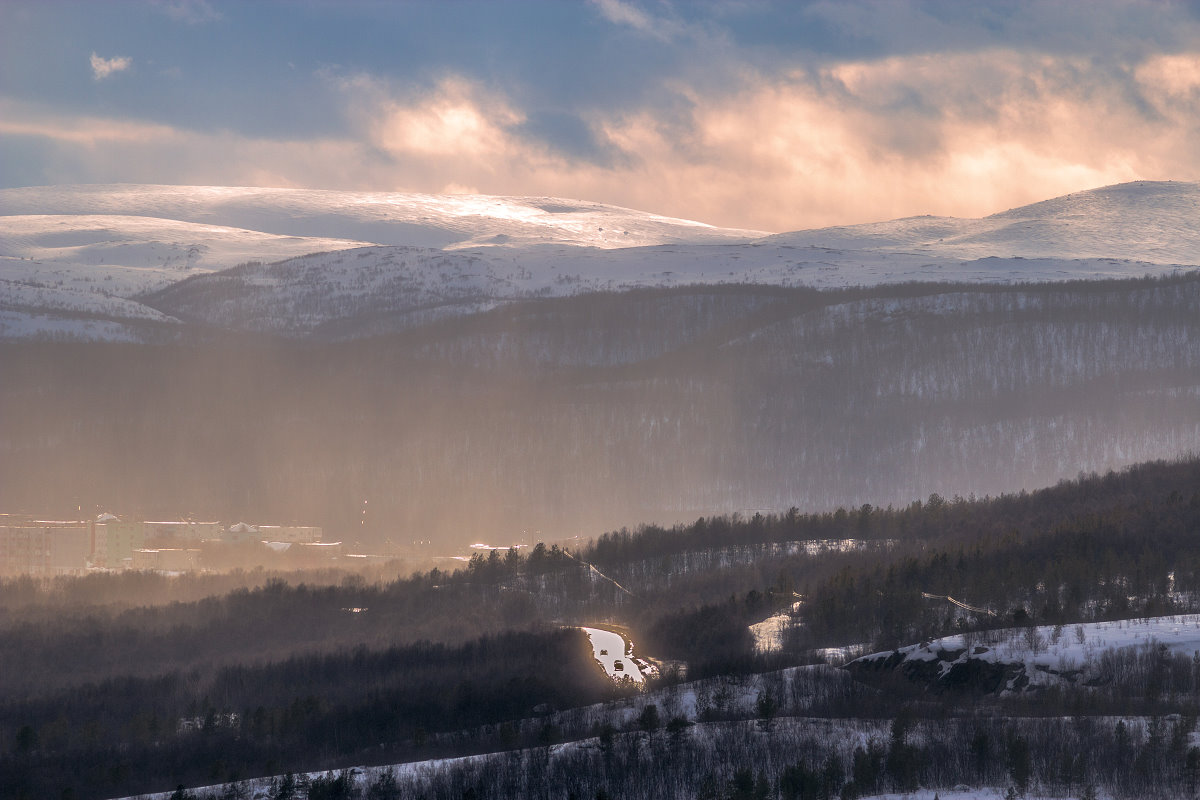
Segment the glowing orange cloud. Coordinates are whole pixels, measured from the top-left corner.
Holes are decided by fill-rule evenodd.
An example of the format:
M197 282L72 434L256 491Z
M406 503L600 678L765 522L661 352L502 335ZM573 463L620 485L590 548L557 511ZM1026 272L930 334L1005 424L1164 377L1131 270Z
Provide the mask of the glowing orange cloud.
M1084 60L999 49L982 52L898 57L836 64L821 70L769 76L746 74L737 92L714 92L683 83L666 88L680 101L669 118L657 107L584 112L594 138L622 156L602 164L569 155L524 132L525 113L509 96L461 77L447 76L420 93L364 75L337 79L356 133L352 136L310 141L281 141L92 118L52 117L0 100L0 135L43 138L61 149L62 162L84 167L95 180L250 184L431 192L465 191L580 197L723 225L777 231L926 214L978 216L1073 191L1128 179L1200 178L1200 52L1155 56L1134 66L1119 85Z

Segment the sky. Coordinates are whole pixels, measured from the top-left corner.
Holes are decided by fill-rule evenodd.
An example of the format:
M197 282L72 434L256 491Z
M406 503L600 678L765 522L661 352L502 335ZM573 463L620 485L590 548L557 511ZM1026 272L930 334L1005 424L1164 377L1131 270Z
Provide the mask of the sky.
M167 0L121 1L0 0L0 187L74 183L144 183L271 186L409 192L556 196L604 202L729 227L783 231L928 214L976 217L1066 193L1129 180L1200 179L1200 3L1058 0L1054 2L828 2L601 0L366 2Z

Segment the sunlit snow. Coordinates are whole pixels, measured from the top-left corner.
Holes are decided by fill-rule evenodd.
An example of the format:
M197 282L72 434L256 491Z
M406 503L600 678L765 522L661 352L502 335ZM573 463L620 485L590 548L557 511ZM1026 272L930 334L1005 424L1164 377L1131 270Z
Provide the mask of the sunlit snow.
M472 313L521 299L650 287L738 284L826 288L888 284L911 281L1005 283L1163 275L1200 266L1200 183L1137 182L1070 195L980 219L923 217L774 235L720 228L602 204L558 198L396 194L257 188L117 185L36 187L0 190L0 311L9 312L0 324L0 338L68 333L86 338L129 338L138 335L126 326L78 325L80 313L122 323L178 322L151 293L193 277L193 296L169 298L186 306L188 319L231 329L304 335L354 317L390 318L397 328L445 316ZM367 335L373 331L351 326L347 335Z
M627 677L636 683L643 683L645 678L637 663L633 659L632 646L626 644L626 639L619 634L608 630L589 627L581 628L587 634L593 650L593 656L609 676L616 680Z

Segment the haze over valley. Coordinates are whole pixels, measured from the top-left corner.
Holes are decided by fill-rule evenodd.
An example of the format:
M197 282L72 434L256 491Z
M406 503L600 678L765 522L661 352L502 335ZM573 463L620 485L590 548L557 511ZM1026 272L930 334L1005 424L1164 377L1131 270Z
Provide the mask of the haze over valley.
M6 509L59 517L82 508L154 516L307 523L361 545L432 540L453 551L478 540L503 544L590 535L641 522L673 523L715 513L905 504L931 495L995 495L1200 448L1196 314L1200 239L1188 222L1200 199L1195 183L1134 183L1098 189L977 220L927 219L763 236L575 201L171 187L89 187L0 190L5 265L4 448L0 497ZM326 239L291 237L312 218ZM613 247L627 232L640 246Z
M0 1L0 800L1191 800L1200 785L1200 22L1195 4L1124 0L676 2L661 0L244 3L227 0Z

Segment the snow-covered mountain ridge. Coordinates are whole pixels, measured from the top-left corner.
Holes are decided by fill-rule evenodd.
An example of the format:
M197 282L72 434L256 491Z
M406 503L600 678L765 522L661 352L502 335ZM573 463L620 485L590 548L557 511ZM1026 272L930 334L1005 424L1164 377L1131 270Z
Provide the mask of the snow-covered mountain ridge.
M284 236L318 236L374 243L447 249L485 245L524 245L557 244L610 248L675 243L704 243L741 241L762 236L764 232L729 229L599 203L551 197L513 197L457 194L437 195L268 188L116 184L35 187L0 190L0 215L127 215L230 227Z
M780 234L767 239L800 247L850 248L880 252L908 252L965 260L993 258L1054 259L1125 259L1160 265L1200 265L1200 184L1187 182L1156 182L1140 181L1098 188L1042 201L978 219L922 216L884 222Z
M133 185L40 187L0 190L0 337L143 338L145 321L177 327L183 319L234 329L304 335L335 327L353 336L406 327L438 317L471 313L516 300L638 288L739 283L823 288L919 281L1006 283L1164 274L1200 265L1200 184L1137 182L1064 196L979 219L923 217L773 235L728 229L595 203L564 199L340 192L315 190Z

